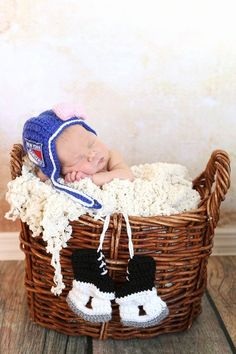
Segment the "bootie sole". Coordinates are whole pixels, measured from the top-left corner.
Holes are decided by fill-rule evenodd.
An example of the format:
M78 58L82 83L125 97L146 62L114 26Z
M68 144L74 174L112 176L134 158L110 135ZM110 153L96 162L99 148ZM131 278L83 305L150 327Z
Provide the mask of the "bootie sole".
M165 302L157 295L156 289L154 286L151 290L147 290L135 293L130 294L123 297L118 298L114 301L119 304L120 308L120 315L122 323L127 326L134 327L148 327L153 326L161 322L164 318L168 316L169 312L168 308ZM142 315L139 315L139 309L141 305L146 314Z
M146 321L125 321L121 320L122 324L125 326L132 327L136 327L145 328L153 326L160 323L161 321L169 315L169 309L166 307L159 315L150 320ZM142 316L139 317L142 318Z
M111 306L111 300L114 299L115 295L114 293L108 293L103 292L93 284L89 283L82 282L74 280L73 282L73 286L69 293L68 293L66 301L73 312L87 321L94 322L108 322L111 318L112 307ZM89 302L90 298L92 298L91 303L92 308L87 307L87 303Z
M92 312L95 310L91 309L87 308L87 307L77 303L75 306L75 304L72 300L68 294L66 300L68 304L68 305L72 311L80 317L87 321L95 323L107 322L111 320L111 314L92 314ZM88 313L88 309L89 310L91 311L91 314Z

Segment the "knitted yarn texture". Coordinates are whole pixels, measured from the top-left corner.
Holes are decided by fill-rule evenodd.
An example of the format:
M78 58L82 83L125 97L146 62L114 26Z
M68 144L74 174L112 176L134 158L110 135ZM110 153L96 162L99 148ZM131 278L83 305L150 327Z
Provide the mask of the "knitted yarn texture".
M49 110L40 114L39 116L28 119L24 124L22 137L24 149L27 153L31 161L33 161L42 171L47 176L48 176L56 189L68 194L77 202L77 201L88 208L100 209L101 205L95 200L81 191L79 192L58 181L61 170L61 164L57 155L56 140L61 133L67 128L74 125L79 125L90 132L96 135L96 132L89 126L85 123L83 119L76 117L72 117L64 121L57 116L54 111Z
M100 202L103 206L100 210L89 209L76 202L64 193L55 190L52 186L50 180L43 183L34 174L34 165L26 161L22 168L22 175L9 182L6 198L10 205L10 210L4 216L8 219L15 220L19 218L28 224L34 238L42 234L43 240L47 242L47 252L52 254L51 264L55 269L54 284L51 290L55 295L59 295L65 287L62 278L60 262L60 250L65 247L72 234L72 228L68 222L78 220L81 215L87 214L93 217L104 221L105 216L118 212L132 216L148 216L177 214L197 208L200 198L198 192L192 189L191 179L186 168L177 164L160 163L146 164L131 167L135 177L134 181L115 179L101 188L97 186L88 178L69 184L74 188L82 191ZM60 179L60 183L64 183L64 179Z

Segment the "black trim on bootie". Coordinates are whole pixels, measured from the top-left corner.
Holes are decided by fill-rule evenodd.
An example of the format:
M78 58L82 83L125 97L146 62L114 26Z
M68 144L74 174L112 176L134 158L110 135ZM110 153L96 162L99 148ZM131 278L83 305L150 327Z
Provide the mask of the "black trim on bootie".
M131 294L147 290L152 290L154 284L156 267L155 262L153 258L149 256L136 255L131 259L129 260L128 265L127 271L128 275L128 280L120 287L116 289L116 297L120 298Z
M159 323L168 316L169 312L167 305L158 295L154 284L156 267L155 266L155 262L153 258L149 256L136 255L129 261L127 271L128 276L126 281L120 288L116 289L116 303L119 304L120 318L123 325L133 327L140 327L144 328L153 326ZM139 313L141 308L145 313Z
M100 291L109 293L115 291L114 287L114 283L112 279L108 274L108 272L105 274L101 274L106 271L106 267L105 258L101 251L97 252L97 250L91 249L76 249L72 255L72 265L74 273L75 280L77 281L94 284Z

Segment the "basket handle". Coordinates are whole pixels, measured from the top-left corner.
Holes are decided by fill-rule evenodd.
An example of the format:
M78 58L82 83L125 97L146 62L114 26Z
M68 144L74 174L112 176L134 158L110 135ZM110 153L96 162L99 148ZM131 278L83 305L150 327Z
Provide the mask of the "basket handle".
M14 179L19 176L21 175L22 161L24 154L25 154L23 148L22 144L14 144L10 154L10 170L12 179Z
M207 212L212 230L213 231L216 226L219 219L219 211L221 202L225 199L225 196L230 186L230 160L228 155L225 151L219 150L214 150L209 160L205 170L203 173L206 179L207 187L210 193L207 203ZM214 181L215 184L213 191L212 188Z

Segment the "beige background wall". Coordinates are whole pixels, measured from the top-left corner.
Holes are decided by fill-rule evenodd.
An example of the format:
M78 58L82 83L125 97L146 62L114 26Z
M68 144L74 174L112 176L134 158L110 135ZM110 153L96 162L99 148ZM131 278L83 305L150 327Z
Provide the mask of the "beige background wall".
M0 168L1 214L0 231L16 230L18 226L3 220L3 214L7 208L4 197L9 176L9 151L13 143L20 141L23 123L29 117L51 107L55 103L68 100L81 103L90 118L89 122L108 145L118 148L126 157L129 164L163 161L187 165L193 178L204 169L212 151L217 148L225 149L232 158L232 186L226 201L222 205L222 215L235 216L236 207L234 202L236 195L235 184L236 142L236 33L234 1L188 0L145 1L73 0L1 0L0 5L0 123Z

